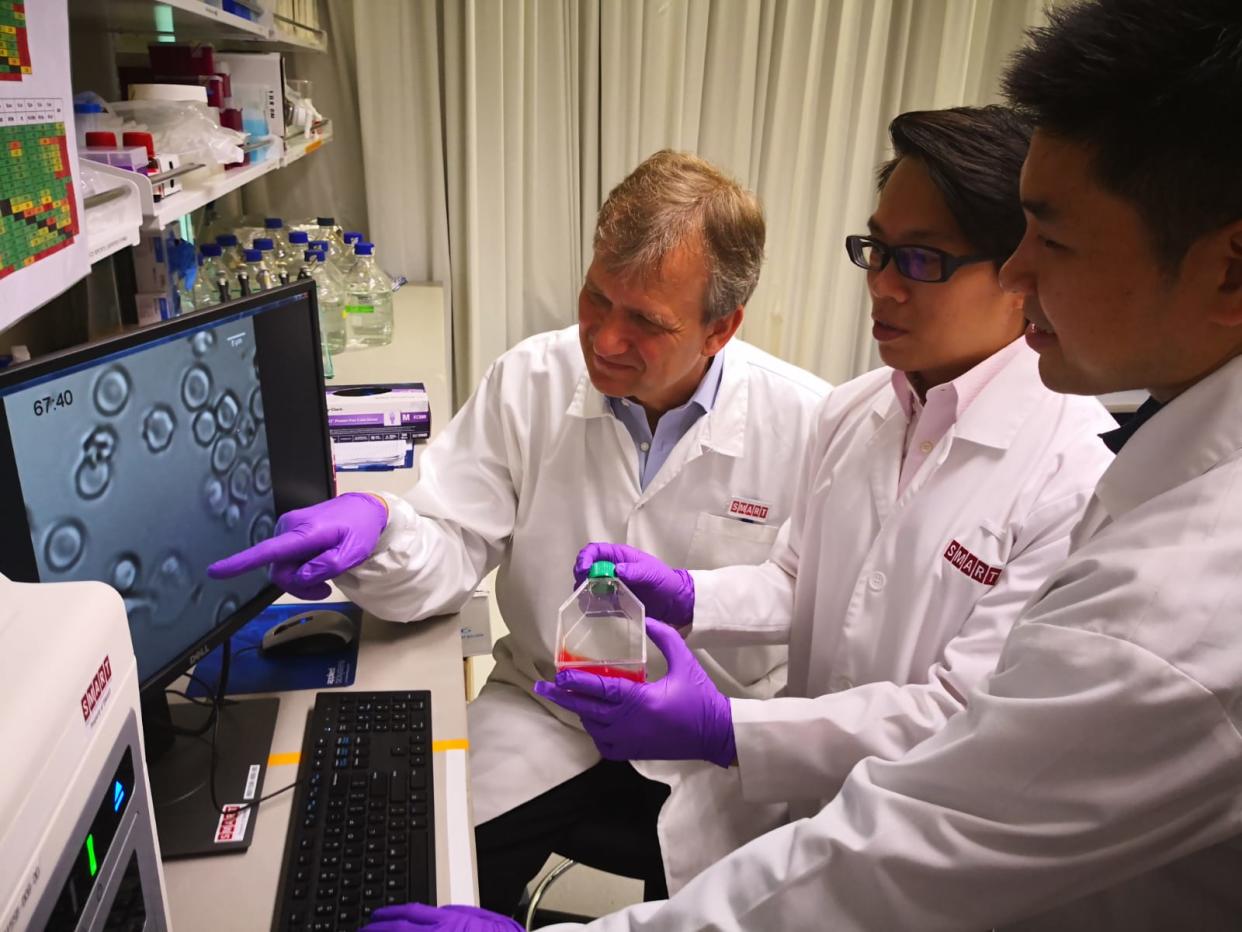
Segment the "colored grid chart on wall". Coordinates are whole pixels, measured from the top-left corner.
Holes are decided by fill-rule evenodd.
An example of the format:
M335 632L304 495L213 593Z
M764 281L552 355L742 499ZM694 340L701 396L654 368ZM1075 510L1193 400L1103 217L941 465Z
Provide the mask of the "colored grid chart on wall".
M0 80L19 81L31 73L31 59L29 47L24 3L11 0L0 0Z
M73 196L69 154L61 101L52 99L0 100L0 279L71 244L80 231L76 202Z

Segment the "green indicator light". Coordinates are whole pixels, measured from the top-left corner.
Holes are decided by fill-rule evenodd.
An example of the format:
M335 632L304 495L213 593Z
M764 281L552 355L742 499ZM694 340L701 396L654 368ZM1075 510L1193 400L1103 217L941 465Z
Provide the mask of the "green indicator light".
M92 878L97 874L98 866L94 846L93 834L88 834L86 842L86 848L88 856L90 874Z

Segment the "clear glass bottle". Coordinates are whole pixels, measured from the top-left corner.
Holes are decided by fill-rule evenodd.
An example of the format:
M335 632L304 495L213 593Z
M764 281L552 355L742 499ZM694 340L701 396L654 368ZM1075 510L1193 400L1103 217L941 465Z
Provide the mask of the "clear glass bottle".
M355 245L356 261L345 282L346 297L345 308L348 347L382 346L391 343L393 335L393 315L391 281L376 263L373 244L360 242Z
M207 268L207 277L209 281L214 281L225 268L223 250L219 244L207 242L200 247L201 265Z
M304 263L303 255L310 248L308 232L304 230L289 230L286 245L289 254L285 266L290 279L296 279Z
M275 241L267 237L260 237L253 240L252 249L257 250L261 253L263 266L267 269L269 278L272 283L269 287L273 287L286 279L287 274L285 264L280 259L275 248ZM254 277L252 272L252 287L254 283Z
M175 316L190 313L196 309L192 286L187 280L186 276L179 272L175 274L177 296L175 304Z
M221 259L222 263L231 273L235 273L245 265L244 250L239 244L239 239L235 233L226 233L216 236L216 244L220 246L222 253Z
M304 260L299 270L297 277L297 281L311 279L311 266L316 260L319 254L318 250L307 249L304 254Z
M363 241L361 233L351 231L344 233L342 249L334 264L339 276L342 281L349 275L356 261L355 247L357 243Z
M324 253L308 249L305 254L305 265L302 271L315 281L316 287L321 338L326 348L330 353L337 354L345 351L347 343L346 321L344 311L345 295L329 275Z
M222 267L214 283L218 302L225 303L232 299L237 293L233 275Z
M274 287L279 283L279 279L274 275L270 267L266 262L262 250L255 248L245 250L246 267L245 268L247 289L241 293L246 294L251 294L267 290ZM239 287L241 282L239 275Z
M185 313L190 310L203 310L216 304L214 293L205 285L201 261L194 277L193 283L181 300L181 312Z
M200 258L196 275L191 292L195 310L202 310L220 303L218 282L221 276L222 267L220 263L222 251L219 245L212 243L205 243L200 248Z
M346 250L341 228L335 222L334 217L317 217L317 228L312 239L325 241L328 247L325 251L327 261L335 263Z
M211 250L212 254L208 256L212 261L208 282L213 287L216 303L225 303L237 294L233 282L235 273L227 264L223 248L215 243L215 249ZM203 253L207 256L207 247L213 244L205 244Z
M265 237L271 240L273 244L274 263L278 265L280 269L285 269L292 264L289 277L296 277L297 268L301 262L301 250L295 250L290 247L283 219L276 217L268 217L264 219Z
M325 341L321 340L321 355L324 380L332 379L335 374L332 354L329 350Z
M557 670L571 669L644 682L646 671L645 607L615 574L615 565L607 561L598 561L591 566L588 577L561 607L558 616L555 665Z
M337 262L333 260L330 241L324 240L310 240L308 248L324 254L326 270L329 278L331 278L338 288L344 291L344 277Z

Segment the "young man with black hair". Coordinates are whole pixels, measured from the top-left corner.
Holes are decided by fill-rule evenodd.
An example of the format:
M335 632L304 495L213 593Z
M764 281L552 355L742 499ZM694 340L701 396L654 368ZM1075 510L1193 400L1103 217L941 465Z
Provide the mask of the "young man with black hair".
M1058 390L1089 393L1147 387L1153 397L1131 424L1107 438L1118 451L1073 536L1071 552L1021 613L992 676L945 728L898 761L863 760L822 813L765 835L708 869L668 902L635 907L591 925L601 930L781 929L950 930L1000 927L1029 930L1236 930L1242 925L1242 361L1242 14L1236 0L1093 0L1057 10L1012 65L1006 84L1010 97L1037 125L1021 183L1029 230L1001 277L1028 296L1029 342L1040 352L1041 377Z

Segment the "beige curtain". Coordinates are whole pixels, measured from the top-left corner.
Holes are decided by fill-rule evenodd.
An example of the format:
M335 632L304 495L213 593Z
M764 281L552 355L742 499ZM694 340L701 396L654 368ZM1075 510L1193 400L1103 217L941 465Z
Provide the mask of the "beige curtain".
M605 192L644 157L662 146L691 150L723 166L760 195L768 222L767 262L742 332L745 338L836 383L876 365L868 324L865 280L844 256L844 236L862 231L875 199L874 168L887 156L887 123L905 110L993 102L1005 58L1020 42L1025 28L1042 20L1040 0L689 0L683 2L604 0L601 35L601 165Z
M594 215L607 191L645 156L665 146L698 152L728 169L763 198L768 219L768 260L744 327L746 339L837 382L873 366L864 279L844 257L843 237L862 228L874 202L874 169L887 153L886 123L902 110L992 101L1006 57L1021 41L1024 28L1043 19L1041 0L416 0L370 0L353 4L367 205L374 237L384 245L386 264L412 278L439 279L449 285L455 400L460 404L494 357L527 335L575 320L577 290L588 263Z
M454 381L458 404L465 399L492 360L525 336L564 325L575 317L576 298L598 199L598 170L594 163L596 95L598 83L595 3L576 0L540 0L536 2L450 2L442 4L445 150L453 294Z

